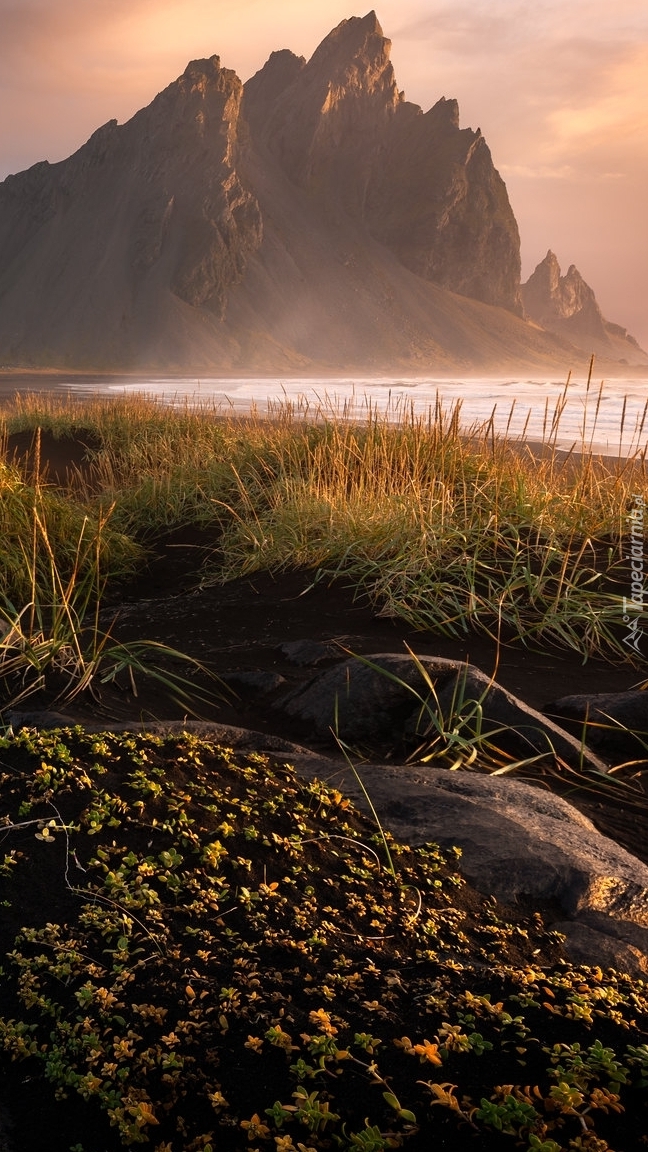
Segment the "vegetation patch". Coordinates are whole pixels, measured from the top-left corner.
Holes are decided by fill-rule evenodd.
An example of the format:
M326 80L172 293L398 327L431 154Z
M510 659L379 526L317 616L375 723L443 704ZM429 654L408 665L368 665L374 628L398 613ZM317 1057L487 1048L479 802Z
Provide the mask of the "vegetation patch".
M284 405L269 419L224 417L214 408L175 410L145 399L77 404L69 400L21 397L6 416L7 431L44 430L53 435L82 427L90 444L91 482L78 475L69 496L85 514L104 517L110 508L110 529L148 546L179 526L196 525L212 540L201 580L218 583L258 570L309 569L323 578L340 577L369 596L379 614L395 617L416 628L456 637L474 632L544 648L551 646L628 662L633 653L623 641L624 596L628 596L627 516L638 493L647 498L645 452L613 462L597 459L585 441L579 454L564 460L556 450L565 393L553 414L547 413L547 448L534 455L523 442L495 438L492 420L471 429L461 428L459 403L445 409L440 403L424 418L403 410L395 421L369 410L363 420L349 420L333 412Z
M52 592L52 562L64 586L72 580L76 587L85 591L89 585L100 586L109 574L118 579L131 575L142 562L142 550L133 539L115 529L110 522L111 510L69 499L60 490L27 481L17 466L0 461L0 532L3 544L0 554L0 608L21 607L35 598L35 593Z
M459 851L444 856L433 843L413 849L389 839L390 869L382 836L337 790L300 780L289 765L257 754L243 756L187 734L164 739L145 735L87 734L79 728L37 733L25 730L0 740L0 790L2 811L0 1049L7 1100L19 1124L21 1152L42 1148L44 1130L53 1152L109 1152L141 1144L159 1152L336 1149L523 1149L633 1152L644 1147L648 1123L648 989L618 973L573 967L564 960L559 938L545 931L539 916L525 918L475 894L459 876Z

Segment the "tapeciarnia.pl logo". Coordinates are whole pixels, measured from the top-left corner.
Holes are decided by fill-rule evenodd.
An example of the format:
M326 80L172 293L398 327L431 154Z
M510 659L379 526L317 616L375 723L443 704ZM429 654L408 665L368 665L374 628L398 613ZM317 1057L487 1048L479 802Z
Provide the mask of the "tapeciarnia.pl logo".
M623 621L628 627L628 631L622 642L640 654L640 642L644 632L641 627L646 591L646 567L644 551L644 523L645 501L642 495L636 493L633 497L634 507L625 517L629 530L629 554L625 557L630 563L630 597L623 596Z

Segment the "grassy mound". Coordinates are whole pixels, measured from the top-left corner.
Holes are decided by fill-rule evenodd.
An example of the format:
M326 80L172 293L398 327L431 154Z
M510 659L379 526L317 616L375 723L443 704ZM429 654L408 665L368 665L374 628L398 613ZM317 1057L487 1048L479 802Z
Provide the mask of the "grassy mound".
M621 975L567 965L557 937L544 931L538 915L526 919L474 894L457 873L458 853L445 858L434 845L413 849L382 838L337 790L300 780L289 765L257 755L243 756L191 736L87 735L80 729L38 733L26 731L0 740L0 787L4 827L0 877L1 901L0 1061L21 1152L37 1152L46 1137L51 1152L107 1152L141 1144L160 1152L335 1149L522 1149L632 1152L644 1148L648 1122L648 990Z
M440 402L427 418L403 411L395 422L370 410L354 422L325 410L312 412L286 405L271 420L226 418L211 408L177 411L143 399L76 404L70 400L21 397L5 419L7 433L32 430L59 437L73 429L99 448L90 451L86 482L80 472L69 498L92 515L110 516L109 529L149 545L178 526L196 525L212 536L211 563L202 580L219 583L252 571L306 568L330 577L340 574L369 596L380 614L399 618L416 628L459 637L474 631L541 647L553 646L619 661L635 658L622 632L631 581L628 558L629 516L638 499L647 500L645 451L628 460L606 461L595 458L584 441L581 454L563 459L556 450L561 404L547 424L547 446L535 454L522 442L495 438L492 420L471 429L461 428L459 404L444 409Z

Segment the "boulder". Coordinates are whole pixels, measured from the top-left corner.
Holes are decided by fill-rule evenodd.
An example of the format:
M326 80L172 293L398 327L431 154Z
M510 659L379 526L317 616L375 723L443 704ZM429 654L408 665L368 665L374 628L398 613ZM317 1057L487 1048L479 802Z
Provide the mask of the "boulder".
M269 670L253 669L255 670L240 670L222 674L218 677L223 683L234 690L238 696L257 695L268 695L286 684L285 678L280 673Z
M347 743L368 743L375 747L377 741L399 746L405 741L413 748L425 740L426 729L432 736L438 727L467 739L476 733L489 734L489 742L518 759L537 757L560 758L572 765L599 772L607 771L604 762L582 746L581 741L560 728L552 721L501 688L476 667L457 661L433 657L421 657L419 663L425 673L424 677L415 659L408 655L379 654L367 659L361 657L346 660L319 674L277 702L276 706L292 717L308 722L320 738L335 732Z
M600 913L586 913L571 921L555 921L550 927L564 936L566 950L575 963L592 965L594 956L598 965L603 968L610 967L633 974L646 980L648 976L648 930L627 921L621 921Z
M307 639L298 640L285 642L278 647L278 651L287 658L289 662L300 667L314 667L329 660L339 660L341 652L341 644L335 641L315 641Z
M617 763L627 759L648 759L648 690L630 690L625 692L571 695L548 704L542 711L581 739L584 731L588 746Z

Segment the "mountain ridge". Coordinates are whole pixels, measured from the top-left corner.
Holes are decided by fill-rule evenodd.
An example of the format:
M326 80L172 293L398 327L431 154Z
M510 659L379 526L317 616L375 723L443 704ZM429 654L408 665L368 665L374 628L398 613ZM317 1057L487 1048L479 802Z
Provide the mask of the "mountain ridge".
M183 74L122 126L110 120L67 160L41 163L0 183L0 362L17 366L107 369L300 371L305 369L436 370L561 366L587 356L561 332L547 331L524 319L520 287L519 234L506 191L481 132L460 128L457 101L441 99L427 112L407 102L397 86L386 39L375 14L342 20L307 61L286 49L276 52L246 85L215 56L190 62Z

